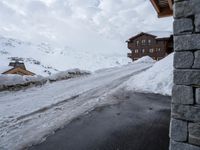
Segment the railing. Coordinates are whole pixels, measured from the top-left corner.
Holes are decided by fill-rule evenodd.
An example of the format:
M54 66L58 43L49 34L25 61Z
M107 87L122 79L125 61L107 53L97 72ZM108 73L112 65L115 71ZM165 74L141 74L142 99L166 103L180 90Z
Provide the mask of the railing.
M127 57L132 58L132 53L128 53L127 56Z

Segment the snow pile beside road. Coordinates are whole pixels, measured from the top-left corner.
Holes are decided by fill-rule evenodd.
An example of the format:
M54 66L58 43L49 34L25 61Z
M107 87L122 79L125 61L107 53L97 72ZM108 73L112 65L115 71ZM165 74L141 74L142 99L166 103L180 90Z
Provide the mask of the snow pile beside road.
M83 75L87 75L92 73L90 72L85 70L75 69L70 69L72 70L63 71L55 74L48 77L46 78L50 81L56 81L63 80L76 77Z
M166 95L170 95L172 94L173 76L173 54L170 54L170 55L154 64L152 67L145 71L137 75L132 77L130 80L125 83L128 89L128 90L132 90L140 92L154 93L159 94Z
M47 77L39 76L41 75L31 76L26 76L16 75L8 74L10 75L0 74L0 91L2 90L11 89L11 88L13 89L31 85L33 84L36 85L42 85L49 81L49 82L60 81L58 80L63 80L80 76L85 75L91 74L90 73L89 71L85 71L77 69L70 69L72 70L63 71L52 75Z
M21 85L32 82L37 82L35 81L42 82L40 81L45 80L45 78L41 76L27 76L15 75L11 74L5 75L6 74L1 74L0 77L0 85L3 86L8 86L19 85L19 84Z
M156 61L154 60L150 57L149 56L145 56L133 62L136 63L154 63Z

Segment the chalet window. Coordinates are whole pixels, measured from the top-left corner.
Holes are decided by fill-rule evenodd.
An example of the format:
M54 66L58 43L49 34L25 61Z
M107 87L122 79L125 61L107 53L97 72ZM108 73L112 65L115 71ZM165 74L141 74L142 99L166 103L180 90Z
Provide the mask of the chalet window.
M148 45L151 45L151 40L149 38L148 42Z
M142 53L145 53L145 49L142 49Z
M139 46L139 41L136 41L136 46Z
M135 53L138 53L139 52L137 48L135 51Z
M149 49L149 52L152 53L154 52L154 49Z
M145 45L146 44L146 40L142 40L142 45Z
M161 51L161 48L156 48L156 51Z

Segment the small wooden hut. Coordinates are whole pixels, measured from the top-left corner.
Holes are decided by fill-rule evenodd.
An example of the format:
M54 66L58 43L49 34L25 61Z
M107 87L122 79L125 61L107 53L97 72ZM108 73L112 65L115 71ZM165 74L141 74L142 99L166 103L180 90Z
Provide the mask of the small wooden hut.
M24 63L22 62L16 61L14 62L10 62L9 66L5 67L3 67L0 69L0 73L3 74L12 74L25 75L29 75L31 76L36 75L32 72L27 70Z

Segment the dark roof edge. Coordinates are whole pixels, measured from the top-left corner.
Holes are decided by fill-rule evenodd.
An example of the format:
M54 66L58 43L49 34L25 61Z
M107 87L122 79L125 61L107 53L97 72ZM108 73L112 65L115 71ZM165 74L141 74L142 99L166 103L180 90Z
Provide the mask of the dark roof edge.
M153 37L157 37L157 36L144 32L140 32L140 33L130 38L125 42L127 42L136 38L142 35L148 35Z

